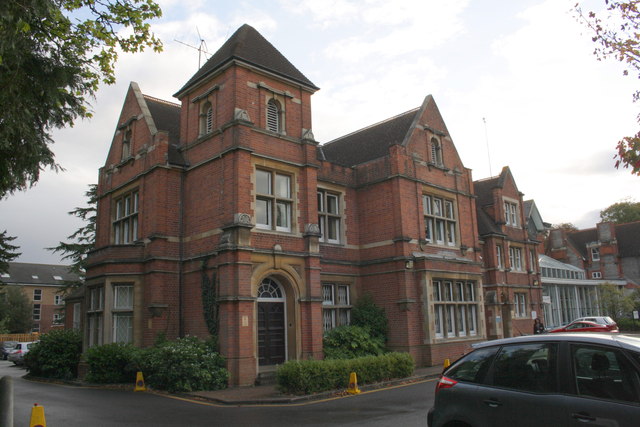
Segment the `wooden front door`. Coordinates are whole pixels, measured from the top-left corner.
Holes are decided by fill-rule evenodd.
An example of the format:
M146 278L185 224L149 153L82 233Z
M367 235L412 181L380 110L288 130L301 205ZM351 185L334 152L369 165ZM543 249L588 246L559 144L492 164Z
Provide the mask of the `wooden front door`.
M258 343L259 365L271 365L284 363L285 359L285 323L284 302L258 302Z

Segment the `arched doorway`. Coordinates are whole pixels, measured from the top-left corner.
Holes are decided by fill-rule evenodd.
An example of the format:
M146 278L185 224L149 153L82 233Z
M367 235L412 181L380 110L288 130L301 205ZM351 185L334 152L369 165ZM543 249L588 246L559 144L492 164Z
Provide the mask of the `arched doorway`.
M267 278L262 281L257 291L258 352L259 366L266 366L270 365L281 364L286 361L286 335L285 326L286 322L285 297L283 289L281 285L271 278Z

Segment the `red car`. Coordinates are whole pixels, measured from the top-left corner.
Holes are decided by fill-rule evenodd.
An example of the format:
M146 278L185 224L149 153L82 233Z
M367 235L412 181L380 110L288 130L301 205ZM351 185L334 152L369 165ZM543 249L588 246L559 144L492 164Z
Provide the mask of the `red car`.
M616 333L620 332L615 323L610 325L604 325L589 321L576 320L562 327L559 327L548 331L552 333L563 332L610 332Z

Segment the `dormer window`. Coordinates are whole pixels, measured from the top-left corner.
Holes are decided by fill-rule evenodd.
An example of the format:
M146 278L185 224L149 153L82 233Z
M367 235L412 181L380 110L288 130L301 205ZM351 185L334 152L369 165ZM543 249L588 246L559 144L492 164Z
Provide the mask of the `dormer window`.
M200 136L208 134L213 131L213 108L211 102L207 101L201 105L200 113L200 117L199 132Z
M438 166L442 166L443 165L442 154L442 148L440 143L437 138L435 138L435 137L431 139L431 162Z
M592 247L591 250L591 255L592 261L599 261L600 259L600 252L599 247Z
M505 224L516 228L519 224L518 217L518 205L515 203L507 201L504 201L504 208Z
M283 133L283 118L282 107L279 101L273 98L270 98L267 104L267 130L277 133Z

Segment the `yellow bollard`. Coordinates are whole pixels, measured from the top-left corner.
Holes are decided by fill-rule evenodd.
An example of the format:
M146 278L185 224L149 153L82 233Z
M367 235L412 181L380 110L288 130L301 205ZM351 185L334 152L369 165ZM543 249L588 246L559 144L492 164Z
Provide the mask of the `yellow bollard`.
M46 427L46 422L44 412L44 408L36 403L32 409L30 421L30 427Z
M146 391L146 389L144 381L142 372L138 371L137 373L135 386L134 391Z
M451 364L450 359L446 358L448 359L445 359L443 365L443 369L447 369Z
M347 392L350 394L358 394L362 391L358 388L357 380L357 376L355 372L350 373L349 386Z

